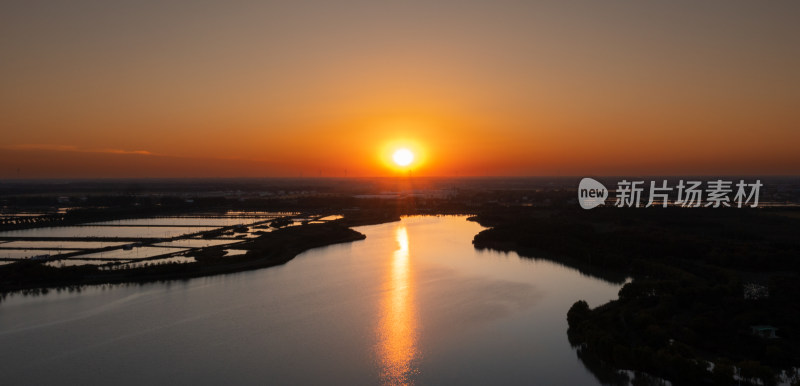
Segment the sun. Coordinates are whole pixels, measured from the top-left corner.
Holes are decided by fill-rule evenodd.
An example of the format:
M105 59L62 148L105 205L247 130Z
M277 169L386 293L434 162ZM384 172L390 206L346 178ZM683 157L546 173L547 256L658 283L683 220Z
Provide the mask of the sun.
M401 167L409 166L414 160L414 154L410 150L405 148L397 149L393 154L392 158L395 164Z
M416 139L402 138L388 140L379 146L376 153L377 159L383 167L390 171L394 175L409 175L412 170L416 173L420 173L424 171L430 160L429 153L421 141Z

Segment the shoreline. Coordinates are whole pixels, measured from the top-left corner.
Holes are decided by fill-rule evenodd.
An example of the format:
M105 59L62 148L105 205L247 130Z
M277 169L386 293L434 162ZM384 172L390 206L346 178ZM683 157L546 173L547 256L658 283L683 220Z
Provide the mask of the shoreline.
M199 277L247 271L285 264L301 253L319 247L357 241L366 239L365 235L341 224L310 224L301 226L279 229L248 241L245 246L248 252L242 256L222 257L222 247L208 247L196 256L197 262L164 264L129 269L124 271L104 271L90 265L57 268L43 265L37 262L23 262L19 264L0 267L2 278L0 282L0 300L5 296L20 292L45 293L52 289L61 288L71 288L91 285L137 283L189 279ZM356 223L358 226L378 224L391 221L382 221L369 224Z
M13 265L0 266L0 303L5 296L21 292L35 294L48 292L54 289L110 284L141 283L190 279L200 277L234 273L272 267L285 264L298 255L312 249L332 245L363 240L367 237L351 228L355 227L377 225L401 220L401 215L394 212L374 212L350 213L343 218L324 224L306 224L301 226L280 228L238 245L236 249L248 249L247 253L240 256L224 257L221 251L227 248L226 245L205 247L192 252L189 256L194 256L197 261L186 263L171 263L126 269L122 271L105 271L90 265L64 267L44 266L38 262L26 261ZM86 238L95 242L98 238Z
M590 212L566 209L559 212L482 214L472 220L489 227L473 238L474 247L516 252L522 258L540 258L566 265L585 274L609 281L630 277L614 300L591 308L578 298L567 313L569 342L577 351L578 357L597 378L607 383L631 382L619 369L632 370L653 378L680 384L708 383L729 384L737 372L769 384L798 363L800 322L796 317L800 312L800 262L795 258L800 248L795 232L800 220L772 211L696 210L686 211L676 208L661 210L617 210L610 208ZM776 338L765 338L751 331L760 325L777 332Z

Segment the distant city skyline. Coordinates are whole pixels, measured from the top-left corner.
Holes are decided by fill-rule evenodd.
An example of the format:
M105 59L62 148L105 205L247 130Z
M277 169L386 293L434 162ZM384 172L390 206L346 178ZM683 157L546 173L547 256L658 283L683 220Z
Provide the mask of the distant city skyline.
M387 161L399 147L411 147L416 158L409 171L416 176L653 175L800 175L800 74L799 2L706 1L637 2L587 1L334 2L92 1L57 2L9 1L0 6L0 178L193 177L355 177L404 175Z

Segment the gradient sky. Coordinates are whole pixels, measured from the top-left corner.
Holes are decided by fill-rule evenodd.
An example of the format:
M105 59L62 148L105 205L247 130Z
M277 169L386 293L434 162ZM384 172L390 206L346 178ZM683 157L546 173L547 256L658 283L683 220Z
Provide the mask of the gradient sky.
M412 172L427 175L800 174L800 1L279 1L4 1L0 5L0 177L318 176L378 176L398 173L383 165L388 151L402 144L416 149L421 160Z

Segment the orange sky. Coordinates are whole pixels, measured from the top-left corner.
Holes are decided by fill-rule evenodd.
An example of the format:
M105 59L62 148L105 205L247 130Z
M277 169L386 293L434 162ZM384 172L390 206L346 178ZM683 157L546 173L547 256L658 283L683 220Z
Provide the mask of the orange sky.
M586 0L573 2L549 1L370 2L144 1L7 2L0 13L0 178L81 177L184 177L299 176L382 176L399 173L382 163L390 147L408 143L421 153L411 172L419 176L685 174L800 174L800 30L798 2L706 1L639 2Z

